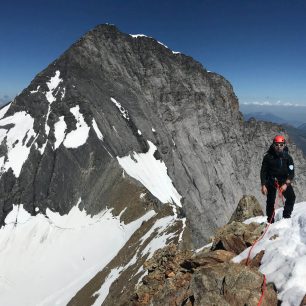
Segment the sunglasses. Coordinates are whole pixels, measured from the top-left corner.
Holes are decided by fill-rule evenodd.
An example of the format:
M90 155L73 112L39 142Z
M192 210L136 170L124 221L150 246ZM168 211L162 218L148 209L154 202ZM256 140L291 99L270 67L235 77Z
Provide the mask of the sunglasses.
M284 143L274 143L274 146L277 147L283 147L284 145Z

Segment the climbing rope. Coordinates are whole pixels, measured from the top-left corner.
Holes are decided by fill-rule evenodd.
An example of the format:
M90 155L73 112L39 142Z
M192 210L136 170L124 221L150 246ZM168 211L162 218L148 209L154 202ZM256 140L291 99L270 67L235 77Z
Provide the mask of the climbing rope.
M266 278L265 274L263 274L264 278L262 288L262 293L258 303L257 306L260 306L262 303L264 296L264 295L266 288Z
M265 229L261 236L255 240L248 253L247 259L246 262L246 266L248 266L250 259L251 253L254 247L265 235L268 230L268 229L271 224L273 219L274 219L276 207L278 207L278 199L281 198L284 206L284 197L282 193L283 192L277 180L275 180L274 185L278 192L275 202L274 207L273 213L270 219L267 224ZM262 293L258 303L257 306L260 306L262 303L264 295L266 288L266 278L265 274L263 274L264 278L262 288Z

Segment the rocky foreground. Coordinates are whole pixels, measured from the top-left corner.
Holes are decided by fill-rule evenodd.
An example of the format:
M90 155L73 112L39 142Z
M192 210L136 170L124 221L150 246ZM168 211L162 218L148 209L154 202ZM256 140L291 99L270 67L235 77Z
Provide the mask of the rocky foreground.
M229 223L218 230L212 239L212 243L198 251L184 250L179 250L177 246L172 244L163 249L157 251L151 259L146 262L144 266L148 274L143 278L141 283L129 301L123 302L119 305L132 305L136 306L145 305L219 305L258 305L264 289L264 295L260 305L272 306L282 304L278 301L276 288L273 283L264 284L264 275L258 271L264 251L258 254L246 264L245 260L238 264L231 261L234 257L253 244L260 236L267 225L254 223L248 224L241 223L244 219L262 214L259 204L254 197L244 197L239 204ZM306 296L301 304L306 306Z

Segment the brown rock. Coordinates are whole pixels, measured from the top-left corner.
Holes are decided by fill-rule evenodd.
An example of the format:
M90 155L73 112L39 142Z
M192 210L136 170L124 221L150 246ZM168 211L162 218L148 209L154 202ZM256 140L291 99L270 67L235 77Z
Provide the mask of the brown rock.
M146 262L144 266L148 270L148 274L143 279L142 285L137 290L136 298L133 299L133 305L177 305L181 305L185 300L186 304L190 295L191 297L191 292L189 288L191 279L191 273L182 273L183 268L181 267L181 263L190 259L193 254L191 251L178 251L175 245L171 244L163 249L156 251L153 257ZM141 300L138 298L143 296L146 292L148 294Z
M237 306L242 305L256 306L261 296L263 280L263 275L253 268L229 262L212 266L202 267L195 272L191 283L191 289L193 292L195 300L195 305L233 305ZM277 296L273 286L267 286L262 305L269 306L277 305Z
M215 250L217 251L212 251L208 253L200 254L202 253L195 254L190 261L193 262L195 267L203 266L211 264L214 264L226 262L230 261L234 256L235 258L236 254L235 253L224 250Z
M166 277L171 278L175 276L175 273L171 271L172 272L166 272Z
M264 250L260 251L253 259L249 259L248 262L248 266L251 267L256 267L258 268L260 266L262 258L265 252ZM241 261L241 264L246 265L246 263L247 259L245 259Z
M305 306L306 304L306 294L301 302L300 306Z
M255 223L247 224L241 223L235 221L222 227L217 230L213 243L211 250L215 250L222 249L238 254L240 253L255 242L255 240L259 238L265 225L260 225Z
M230 219L229 223L233 222L234 221L238 222L242 222L252 217L259 216L263 216L264 214L260 205L256 197L248 195L244 195L240 201L239 201L238 205L231 218Z
M149 293L144 293L143 295L139 296L139 299L138 300L140 305L144 305L148 304L150 300L150 296Z

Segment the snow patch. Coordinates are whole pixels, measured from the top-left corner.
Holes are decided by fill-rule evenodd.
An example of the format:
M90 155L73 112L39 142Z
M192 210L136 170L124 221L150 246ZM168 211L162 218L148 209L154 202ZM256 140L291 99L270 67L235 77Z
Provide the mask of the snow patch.
M169 49L168 46L167 46L161 42L159 41L157 41L159 44L168 49Z
M48 124L48 120L50 115L51 109L51 105L56 99L54 95L53 94L55 90L63 80L59 78L60 74L60 71L57 70L55 73L55 76L50 78L50 81L46 83L49 90L45 94L46 98L49 103L48 110L46 117L45 124L45 131L47 138L46 142L42 145L43 146L37 150L39 150L41 154L43 154L48 141L48 137L50 130L50 128Z
M66 88L63 88L62 92L61 93L61 99L62 101L65 96L66 92Z
M17 224L23 224L27 222L31 217L31 214L26 211L23 207L23 204L19 204L21 205L13 205L13 210L9 213L5 219L5 225L13 223Z
M140 195L140 199L143 199L146 195L146 193L141 193Z
M181 219L182 223L182 229L180 233L178 243L180 243L183 239L183 234L186 227L186 221L187 219L185 218L183 218Z
M11 105L11 103L9 103L9 104L3 107L0 111L0 119L2 119L5 115L6 113L9 109Z
M64 116L60 116L62 117L59 117L59 121L54 124L54 130L56 140L54 144L54 150L56 150L61 144L64 140L65 136L65 132L67 128L67 126L64 119Z
M146 153L139 153L134 152L132 153L133 157L127 156L121 158L117 156L117 159L122 168L132 177L139 181L155 196L163 203L174 203L181 207L181 196L174 187L172 182L170 178L167 173L167 168L164 162L159 160L155 160L154 154L157 148L152 142L148 141L149 147L149 151Z
M155 236L144 249L142 252L142 256L148 255L147 260L151 258L156 250L157 250L167 245L166 241L172 238L175 238L176 234L174 233L167 233L167 229L175 222L177 221L177 217L178 216L174 215L172 216L168 216L157 220L150 230L140 239L142 245L147 239L149 239L152 234L155 233Z
M161 42L156 40L153 38L149 36L142 34L128 34L134 38L140 38L144 37L152 39L156 41L157 41L157 43L170 50L168 46ZM174 51L171 52L174 54L180 54L180 52Z
M76 148L86 143L89 133L90 128L86 123L83 116L80 112L80 108L78 105L70 109L70 111L74 116L77 121L76 128L76 130L74 130L67 134L65 139L63 143L67 148Z
M64 81L59 77L60 75L60 71L57 70L55 73L55 76L50 78L50 81L46 83L49 90L45 94L47 99L50 104L54 102L56 99L53 95L53 93L60 83Z
M119 110L123 117L127 120L131 119L129 117L128 111L123 107L122 106L120 103L113 98L111 98L111 100L116 106Z
M34 119L28 114L24 111L18 112L13 115L0 120L0 143L6 138L7 154L7 160L3 156L0 160L0 176L10 168L13 170L15 176L19 177L21 169L24 163L27 159L30 152L30 146L26 146L29 140L36 135L33 129ZM12 125L12 127L8 129L1 127L7 125Z
M113 156L105 146L103 144L104 149L107 151L108 155L112 158L115 158Z
M29 92L32 93L30 94L37 93L39 90L40 86L41 85L37 86L37 89Z
M152 38L143 34L130 34L130 36L134 37L133 38L145 37Z
M207 248L211 248L213 244L214 243L208 243L210 244L207 244L195 250L196 254L197 253Z
M117 129L114 127L116 126L112 126L112 127L115 132L118 137L119 135Z
M243 222L243 223L247 224L254 223L252 222L257 223L263 223L267 221L267 216L260 216L256 217L253 217L248 219Z
M104 140L104 136L103 135L98 127L96 122L94 118L92 121L93 130L94 129L98 138L103 141Z

